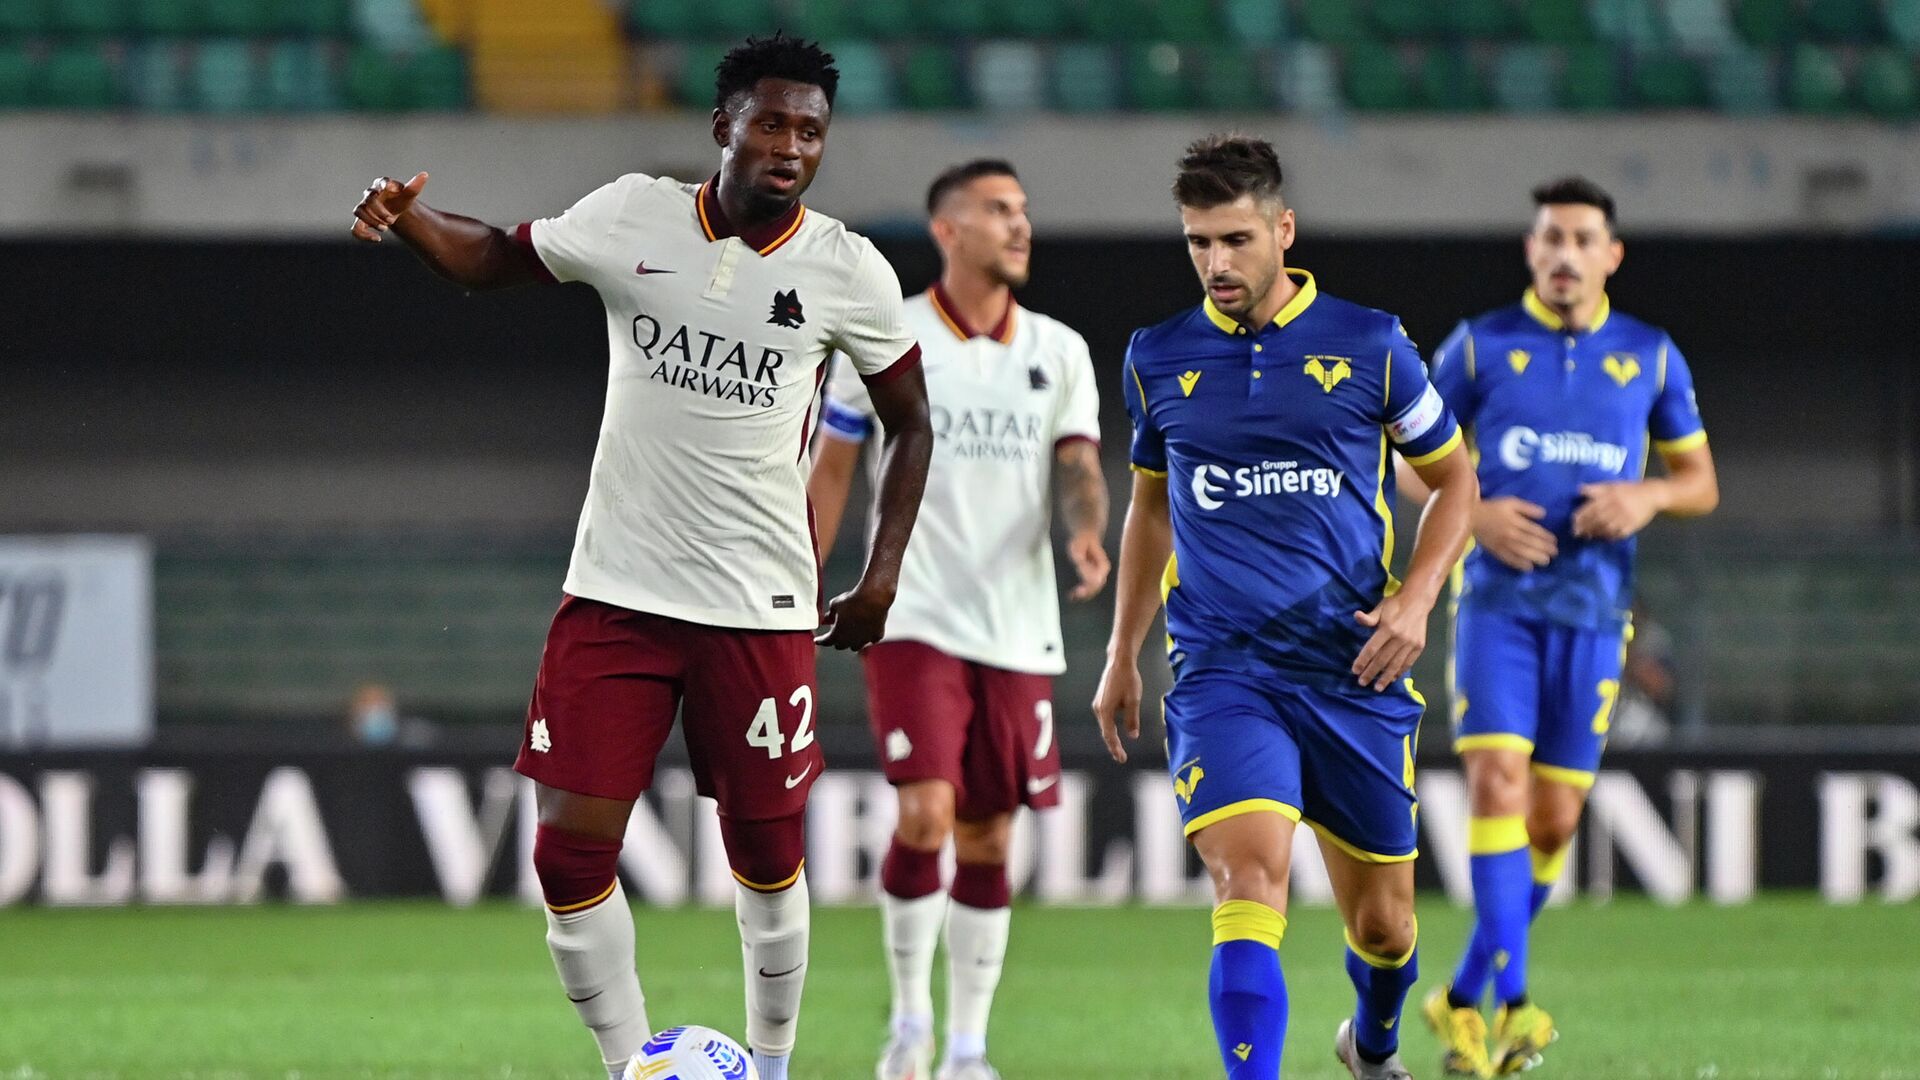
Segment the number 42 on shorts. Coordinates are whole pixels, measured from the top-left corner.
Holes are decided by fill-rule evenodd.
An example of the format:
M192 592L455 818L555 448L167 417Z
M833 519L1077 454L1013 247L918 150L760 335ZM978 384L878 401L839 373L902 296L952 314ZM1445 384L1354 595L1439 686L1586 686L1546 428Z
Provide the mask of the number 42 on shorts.
M801 685L794 690L787 703L802 708L801 718L790 743L784 737L779 725L775 697L763 698L745 734L748 744L765 750L769 759L777 759L787 752L799 753L812 744L815 738L812 728L813 694L811 686Z

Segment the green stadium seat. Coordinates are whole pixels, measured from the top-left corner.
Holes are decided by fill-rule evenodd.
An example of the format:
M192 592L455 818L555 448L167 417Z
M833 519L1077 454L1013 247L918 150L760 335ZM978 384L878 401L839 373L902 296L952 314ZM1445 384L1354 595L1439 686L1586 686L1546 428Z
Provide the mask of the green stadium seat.
M1426 108L1441 111L1472 111L1488 108L1489 101L1484 76L1464 49L1430 45L1422 61L1419 80L1418 102Z
M1259 69L1255 56L1250 50L1234 46L1213 46L1195 54L1194 59L1197 66L1195 84L1198 105L1206 110L1220 112L1254 112L1268 107L1261 88Z
M1509 37L1513 34L1518 20L1514 5L1507 0L1453 0L1442 8L1442 28L1448 32L1464 37L1480 39L1493 39Z
M1751 45L1766 47L1783 45L1793 33L1795 17L1794 0L1738 0L1731 16L1733 23L1742 38Z
M1707 90L1713 105L1721 111L1732 114L1754 114L1771 112L1778 108L1777 79L1771 53L1735 46L1711 58L1708 63Z
M1622 97L1622 77L1616 57L1610 49L1596 45L1571 46L1567 51L1564 72L1564 104L1569 110L1583 112L1609 111L1619 107Z
M1301 27L1305 34L1316 41L1333 44L1346 44L1367 40L1370 36L1357 6L1348 0L1303 0L1299 10Z
M703 5L697 0L632 0L629 12L632 27L644 36L668 39L677 39L699 35L706 31L701 19Z
M1184 43L1205 43L1223 40L1225 36L1213 0L1158 0L1147 5L1144 13L1147 17L1141 21L1142 34L1134 35L1158 41Z
M1390 41L1403 41L1425 38L1440 29L1442 16L1437 4L1428 0L1372 0L1370 7L1371 20L1380 37Z
M971 97L983 108L995 111L1036 111L1046 106L1045 66L1039 49L1030 43L1011 41L992 41L979 44L972 51L970 70Z
M1268 66L1273 99L1283 108L1291 112L1313 115L1336 113L1344 107L1344 100L1340 88L1340 71L1335 55L1329 47L1314 41L1276 49Z
M987 0L923 0L916 14L918 29L928 36L941 39L976 38L987 35L993 28L993 13Z
M180 37L197 34L201 29L199 0L131 0L129 27L135 33L146 36Z
M338 109L341 105L339 79L330 47L321 42L283 41L272 45L264 67L263 102L266 108L281 111L303 112Z
M1062 111L1073 113L1104 112L1117 109L1121 102L1119 70L1112 46L1089 42L1076 42L1059 45L1054 51L1052 69L1052 102Z
M827 45L834 56L841 75L834 106L836 112L855 114L882 112L896 107L898 103L889 59L880 46L867 42L840 42Z
M118 70L105 51L94 45L68 45L55 50L42 69L39 95L40 104L55 109L100 110L113 108L123 103L122 82Z
M1811 44L1803 44L1795 47L1789 58L1786 85L1786 99L1792 110L1803 113L1830 114L1844 111L1847 103L1847 89L1845 77L1838 59L1829 51Z
M150 112L166 112L184 110L188 105L185 49L174 42L146 42L131 48L127 63L127 83L130 100L137 109Z
M1860 101L1869 113L1884 119L1905 119L1913 117L1919 108L1913 59L1896 50L1884 48L1874 50L1862 58L1856 74L1857 90Z
M414 0L351 0L351 22L353 33L364 44L393 53L398 53L429 46L435 40Z
M277 6L272 0L200 0L200 29L207 34L254 37L267 35L277 30L278 15Z
M1510 112L1535 112L1556 110L1561 106L1559 54L1553 47L1542 45L1513 45L1502 48L1493 58L1491 86L1493 100L1500 109Z
M1724 0L1667 0L1665 15L1671 37L1684 51L1697 55L1716 53L1733 47L1737 40Z
M1920 0L1886 0L1885 17L1891 41L1911 52L1920 52Z
M349 52L343 76L343 89L348 105L357 110L378 112L399 111L405 104L404 71L402 65L395 56L373 46L357 46Z
M113 35L125 32L129 24L129 13L126 0L52 0L48 13L47 30L68 35Z
M781 18L783 27L800 36L814 40L838 40L852 35L852 25L848 10L854 0L786 0Z
M350 21L347 0L281 0L275 24L276 32L303 36L338 37L346 33Z
M1635 98L1638 104L1651 109L1683 109L1699 107L1705 104L1705 90L1699 68L1690 58L1674 53L1652 53L1637 58L1632 79Z
M1014 38L1041 39L1054 37L1068 31L1074 21L1066 0L988 0L989 18L994 34Z
M50 28L49 0L7 0L0 4L0 35L29 35L42 33Z
M1273 44L1286 40L1289 30L1289 7L1274 0L1223 0L1222 19L1224 31L1233 39L1251 44Z
M200 110L215 113L233 113L259 109L263 103L253 50L249 41L234 39L209 39L198 42L191 61L189 76L192 99Z
M912 0L857 0L848 7L851 29L862 36L884 40L902 39L913 36L916 28L916 17Z
M713 104L716 68L732 44L728 43L708 42L687 45L682 52L676 96L679 104L696 109L710 109Z
M1347 100L1356 109L1370 111L1404 111L1412 108L1414 103L1409 81L1399 56L1391 47L1370 42L1352 44L1346 49L1344 86Z
M466 111L470 105L465 55L458 48L437 47L418 51L405 64L403 83L403 100L406 107L414 110L440 112Z
M1805 13L1805 24L1810 35L1821 41L1854 43L1881 40L1883 33L1878 0L1810 0Z
M1125 53L1126 75L1124 85L1128 100L1134 108L1145 111L1167 111L1181 109L1188 105L1185 58L1179 47L1168 42L1127 46Z
M1638 49L1647 49L1663 43L1667 37L1654 0L1593 0L1591 11L1592 22L1601 40Z
M1568 45L1583 44L1593 39L1593 25L1581 0L1528 0L1520 6L1525 35L1541 43Z
M1144 6L1147 0L1094 0L1079 7L1079 36L1090 40L1113 42L1136 39L1148 35L1146 24L1149 15Z
M22 108L31 104L37 66L32 57L23 45L0 41L0 109Z
M941 45L924 44L911 47L904 62L902 76L902 98L907 107L918 110L953 110L967 107L966 91L956 52L952 49Z

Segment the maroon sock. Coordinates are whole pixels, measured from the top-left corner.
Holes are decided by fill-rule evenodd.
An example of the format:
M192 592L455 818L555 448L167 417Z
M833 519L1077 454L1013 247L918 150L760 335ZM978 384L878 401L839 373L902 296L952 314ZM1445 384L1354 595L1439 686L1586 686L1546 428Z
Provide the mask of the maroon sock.
M621 841L605 840L544 825L537 827L532 862L547 905L559 913L591 907L608 895L615 877Z
M881 865L881 883L885 893L900 899L916 899L935 893L940 887L939 851L922 851L904 845L896 834Z
M804 863L805 842L803 813L796 813L788 817L755 821L736 820L720 815L721 832L730 867L738 881L755 890L765 892L781 891L792 885Z
M959 863L950 892L951 900L973 908L987 910L1007 907L1010 903L1010 885L1004 864L979 864Z

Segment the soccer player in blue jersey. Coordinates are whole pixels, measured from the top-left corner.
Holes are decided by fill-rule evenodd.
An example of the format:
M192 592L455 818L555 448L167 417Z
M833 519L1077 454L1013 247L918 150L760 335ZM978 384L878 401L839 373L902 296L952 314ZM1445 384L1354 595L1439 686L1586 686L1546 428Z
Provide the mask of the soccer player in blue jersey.
M1173 187L1190 255L1205 291L1203 303L1132 336L1122 382L1132 423L1133 488L1119 558L1115 623L1094 708L1112 757L1127 760L1121 735L1138 738L1142 687L1137 655L1164 599L1175 684L1164 703L1174 795L1187 833L1212 876L1216 898L1209 998L1221 1058L1229 1080L1276 1080L1289 1012L1280 959L1294 830L1303 821L1316 831L1347 931L1346 968L1358 992L1355 1014L1336 1032L1336 1052L1356 1079L1407 1078L1397 1053L1399 1011L1416 976L1412 861L1416 856L1413 744L1423 705L1406 673L1424 647L1428 614L1468 537L1477 485L1457 428L1396 317L1320 293L1311 274L1284 265L1296 220L1282 200L1280 162L1269 143L1244 136L1209 136L1189 146ZM1391 577L1393 476L1388 444L1396 446L1433 491L1404 584Z
M1566 178L1533 191L1537 211L1524 247L1534 283L1519 302L1462 322L1436 353L1435 385L1476 444L1483 499L1474 514L1475 549L1466 557L1456 589L1452 656L1455 747L1463 759L1471 796L1470 851L1477 923L1453 982L1429 995L1422 1011L1445 1045L1448 1076L1508 1075L1530 1067L1556 1035L1553 1019L1528 997L1528 930L1559 874L1599 763L1618 689L1629 625L1635 535L1660 513L1686 517L1708 514L1718 501L1717 483L1687 364L1665 331L1612 309L1604 288L1624 257L1611 197L1590 181ZM1497 1005L1491 1054L1479 1005L1491 979ZM1644 478L1649 440L1664 461L1665 477ZM1403 491L1416 500L1426 497L1420 478L1403 469Z

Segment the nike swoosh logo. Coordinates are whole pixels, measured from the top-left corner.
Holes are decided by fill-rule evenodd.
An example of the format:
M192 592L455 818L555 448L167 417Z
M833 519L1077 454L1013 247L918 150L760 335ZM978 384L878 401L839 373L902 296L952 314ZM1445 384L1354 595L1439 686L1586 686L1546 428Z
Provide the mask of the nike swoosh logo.
M786 789L791 790L798 786L810 773L812 766L810 765L796 776L790 776L785 779L785 785Z
M763 968L759 969L759 976L767 979L779 978L793 974L805 966L804 961L785 971L777 973L769 973Z
M569 1001L575 1004L582 1004L593 1000L602 995L605 991L604 990L587 996L583 998L577 998L567 995Z
M1034 778L1027 781L1027 790L1029 794L1036 795L1044 792L1053 786L1059 779L1057 775L1044 778Z
M647 267L643 260L636 267L635 273L642 276L652 274L659 274L664 273L669 274L677 272L672 270Z

